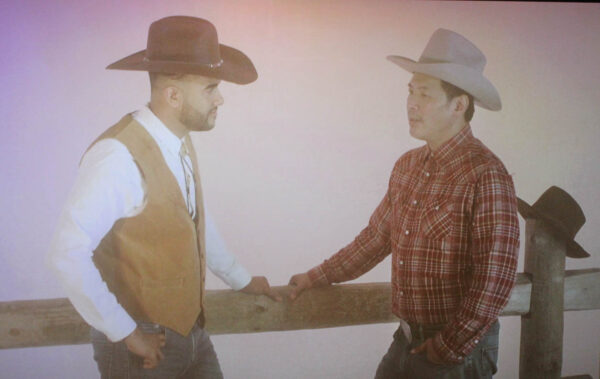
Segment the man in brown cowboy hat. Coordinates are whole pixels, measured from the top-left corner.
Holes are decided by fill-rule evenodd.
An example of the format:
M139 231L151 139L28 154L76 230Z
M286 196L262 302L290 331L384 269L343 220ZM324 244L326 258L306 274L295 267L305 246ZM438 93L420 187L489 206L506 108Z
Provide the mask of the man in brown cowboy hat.
M426 142L425 146L409 151L398 160L392 172L387 192L364 230L349 244L320 265L306 272L292 276L290 297L294 299L303 289L354 279L369 270L391 253L392 257L392 311L402 320L389 349L377 369L376 378L489 378L496 370L498 342L498 315L507 302L516 277L519 240L516 198L512 180L501 161L472 134L470 124L475 104L490 110L499 110L502 106L495 87L482 75L486 61L482 52L462 35L440 28L432 36L418 62L403 57L388 56L392 62L414 74L408 85L407 110L411 136Z
M189 136L189 131L207 131L214 127L218 107L224 103L218 87L221 80L242 84L253 82L258 76L250 59L240 51L219 43L214 26L208 21L192 17L175 16L158 20L150 26L146 49L111 64L108 69L138 70L150 72L151 98L148 106L124 117L92 143L82 158L78 178L63 211L50 252L50 260L76 309L92 327L91 336L96 360L102 377L187 378L222 378L221 370L209 336L204 330L203 298L206 266L234 289L253 294L264 294L280 301L279 295L272 290L265 277L251 277L226 249L204 207L195 152Z

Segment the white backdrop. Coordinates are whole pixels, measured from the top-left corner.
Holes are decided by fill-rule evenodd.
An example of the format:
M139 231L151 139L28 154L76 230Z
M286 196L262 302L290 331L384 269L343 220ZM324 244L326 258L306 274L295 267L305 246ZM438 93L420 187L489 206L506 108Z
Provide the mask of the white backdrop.
M477 109L472 124L475 135L499 155L513 176L519 197L533 203L551 184L566 189L583 208L588 220L576 238L593 256L585 260L567 260L567 268L600 267L599 149L600 133L600 4L577 4L360 1L339 0L311 1L107 1L103 2L12 0L0 4L0 118L0 169L2 218L0 222L0 301L64 297L64 293L42 262L63 203L74 180L80 155L100 132L148 101L147 74L104 70L105 65L145 47L148 25L166 15L184 14L207 18L217 26L221 42L241 49L253 59L259 73L258 81L246 87L222 83L225 100L214 131L192 136L198 151L207 202L230 248L253 274L267 275L273 285L284 285L292 274L311 268L351 241L363 227L384 193L394 161L405 151L422 144L409 137L405 110L406 88L410 75L384 59L389 53L418 58L431 33L440 26L454 30L472 40L489 57L485 75L498 87L505 108L498 113ZM396 326L386 324L305 331L219 336L213 338L226 378L371 378ZM90 345L0 350L0 378L97 378ZM589 373L598 378L600 355L600 311L566 312L563 375ZM519 317L503 317L498 379L518 376ZM357 282L390 281L390 263L387 259ZM226 288L211 276L207 288Z

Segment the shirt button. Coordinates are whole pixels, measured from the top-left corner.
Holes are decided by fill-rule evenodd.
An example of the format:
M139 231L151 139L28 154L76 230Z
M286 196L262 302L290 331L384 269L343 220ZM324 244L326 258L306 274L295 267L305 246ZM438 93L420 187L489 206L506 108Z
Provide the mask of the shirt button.
M477 340L476 338L474 341L475 344L478 344L479 342L478 338Z
M436 205L434 208L436 211L439 210L439 206Z
M417 200L413 200L412 204L413 202L413 205L416 205L418 203Z
M405 292L401 291L398 293L402 296L404 293Z
M410 231L409 233L409 230L405 230L405 235L409 235Z
M425 172L425 176L428 177L430 176L430 173L429 172Z
M402 265L405 263L401 260L400 262L399 260L399 264Z

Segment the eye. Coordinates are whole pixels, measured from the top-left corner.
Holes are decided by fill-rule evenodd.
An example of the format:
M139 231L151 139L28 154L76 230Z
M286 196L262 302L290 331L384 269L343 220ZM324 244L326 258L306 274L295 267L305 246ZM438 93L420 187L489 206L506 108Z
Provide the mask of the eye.
M210 85L205 88L205 91L209 93L215 92L214 91L218 86L218 84L212 84L214 85Z

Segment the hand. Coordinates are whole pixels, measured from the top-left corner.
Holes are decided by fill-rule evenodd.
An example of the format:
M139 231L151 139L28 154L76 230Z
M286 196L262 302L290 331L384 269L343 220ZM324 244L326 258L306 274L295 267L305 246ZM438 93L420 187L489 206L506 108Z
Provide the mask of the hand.
M433 340L429 337L425 342L418 346L414 348L409 352L412 354L420 354L425 352L427 357L428 361L434 364L445 364L435 351L433 347Z
M271 288L269 284L267 279L263 276L253 276L249 284L240 291L248 294L261 295L265 295L276 301L281 302L282 298L276 291Z
M311 281L307 273L300 273L302 274L297 274L291 277L289 284L292 288L289 294L289 298L294 301L305 289L309 289L313 286Z
M130 335L126 337L124 341L129 351L143 358L143 368L148 369L155 368L164 357L164 356L160 348L165 346L165 336L163 333L155 334L147 334L136 328Z

